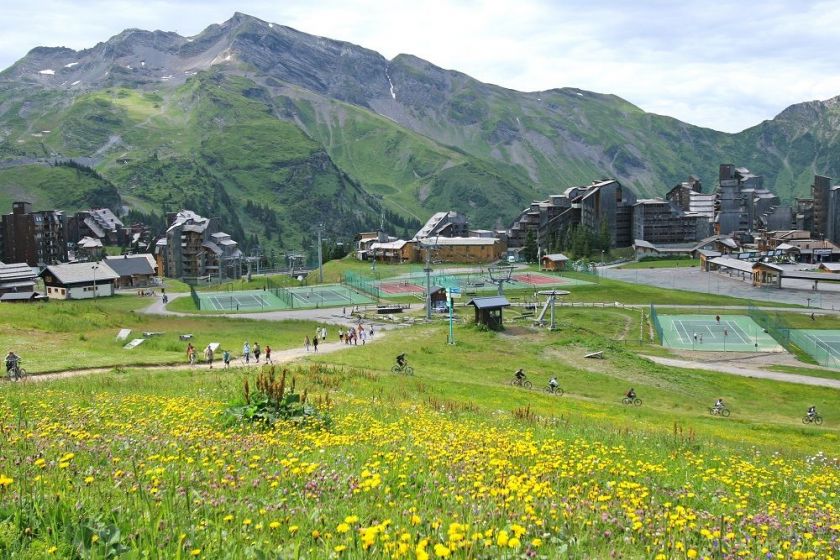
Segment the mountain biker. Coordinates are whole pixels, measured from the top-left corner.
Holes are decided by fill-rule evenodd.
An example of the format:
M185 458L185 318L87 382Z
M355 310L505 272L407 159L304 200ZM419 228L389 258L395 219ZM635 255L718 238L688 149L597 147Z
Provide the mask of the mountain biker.
M397 356L396 357L396 362L397 364L401 369L405 367L407 362L406 361L405 353L402 353Z
M5 358L5 362L6 370L7 374L11 374L12 370L16 370L21 359L21 358L14 353L14 351L9 351Z
M550 379L549 384L549 388L553 391L557 389L558 387L558 382L556 376Z
M527 377L523 369L519 368L515 373L515 379L520 382L524 381Z
M628 399L634 399L636 398L636 394L635 390L631 387L627 393L626 396Z
M724 402L722 398L718 398L714 405L714 409L719 410L725 408Z
M813 405L808 408L807 415L810 418L814 418L817 414L816 407Z

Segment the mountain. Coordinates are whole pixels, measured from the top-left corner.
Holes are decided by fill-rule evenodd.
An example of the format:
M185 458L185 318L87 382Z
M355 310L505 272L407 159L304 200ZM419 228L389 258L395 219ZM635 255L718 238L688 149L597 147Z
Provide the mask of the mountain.
M43 161L68 158L93 168L103 184L75 185L76 197L64 204L87 206L86 189L113 188L119 195L108 202L153 214L183 206L220 218L231 233L277 248L309 247L314 224L325 223L335 241L385 220L392 231L403 235L436 210L453 208L466 212L476 227L505 225L529 201L602 177L615 177L644 196L660 195L691 173L712 188L719 163L734 162L766 176L766 185L785 199L805 195L814 172L840 176L840 155L837 138L840 98L791 106L774 119L737 134L722 133L644 111L619 97L569 88L537 92L519 92L479 81L407 54L390 59L353 44L314 36L238 13L221 25L212 25L194 37L131 29L87 50L37 47L0 75L0 204L26 191L44 204L60 202L42 176L66 172L66 168L46 166Z

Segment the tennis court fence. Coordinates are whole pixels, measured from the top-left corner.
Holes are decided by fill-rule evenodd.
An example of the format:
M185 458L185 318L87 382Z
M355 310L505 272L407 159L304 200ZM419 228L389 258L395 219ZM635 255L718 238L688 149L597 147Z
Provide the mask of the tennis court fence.
M656 306L651 302L650 309L650 319L660 343L664 345L665 341L664 332L657 313Z
M380 289L375 279L352 271L347 271L344 276L342 282L347 285L360 291L367 293L377 299L381 298Z
M797 330L792 330L790 333L790 341L811 356L821 365L825 367L840 369L840 353L831 346L827 345L823 341L808 334Z
M747 313L750 318L761 327L782 346L791 352L791 335L792 329L785 317L779 312L763 310L752 304L749 303Z
M192 285L189 285L190 293L192 299L195 305L196 309L201 310L201 299Z

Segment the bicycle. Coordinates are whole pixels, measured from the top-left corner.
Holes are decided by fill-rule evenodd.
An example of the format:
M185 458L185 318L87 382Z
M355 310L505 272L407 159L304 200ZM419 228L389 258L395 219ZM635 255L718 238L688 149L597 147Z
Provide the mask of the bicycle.
M402 366L395 364L391 369L391 373L397 374L414 375L414 369L410 365L406 364Z
M730 410L725 407L710 407L708 412L712 415L718 415L724 417L730 417Z
M807 414L803 417L802 422L804 424L808 424L813 423L817 425L822 425L823 419L819 414L809 415Z
M561 396L564 394L564 390L560 387L559 386L553 387L551 385L547 385L549 386L545 387L544 391L550 394Z
M7 377L9 381L15 381L22 380L26 378L28 374L24 368L20 367L19 363L14 366L7 371Z
M528 380L526 379L522 379L514 378L510 383L510 385L523 387L527 389L529 389L532 387L532 383Z
M643 401L639 398L635 397L631 398L626 396L622 398L622 404L629 405L641 406L642 402Z

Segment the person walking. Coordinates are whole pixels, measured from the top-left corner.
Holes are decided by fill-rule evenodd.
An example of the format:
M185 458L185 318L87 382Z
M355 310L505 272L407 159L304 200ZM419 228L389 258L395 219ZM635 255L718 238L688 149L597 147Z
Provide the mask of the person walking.
M359 332L359 337L361 338L363 346L364 345L366 344L367 335L367 332L363 329Z
M374 335L374 329L373 325L370 326L369 335L372 339Z
M189 342L186 350L186 354L188 361L189 365L194 365L195 363L195 350L192 344L190 343Z
M261 350L259 344L255 341L254 343L252 352L253 352L255 358L255 362L258 363L260 358Z
M313 344L314 352L317 353L318 351L318 347L319 341L318 337L315 337L313 340Z
M222 355L223 359L224 367L226 369L230 367L230 362L231 356L229 351L228 350L224 350Z
M327 335L327 331L326 327L322 327L321 332L321 340L323 343L326 339Z
M213 367L214 352L211 345L209 343L204 351L204 356L205 360L209 366L211 370Z
M246 341L243 346L242 353L244 359L246 364L250 364L250 357L251 351L250 344Z
M273 363L272 359L271 358L271 349L270 345L267 344L265 347L265 363Z
M305 337L304 344L306 352L309 352L310 348L310 339L308 335L306 336Z
M344 332L342 328L340 328L338 332L339 339L340 343L343 342L344 342Z

